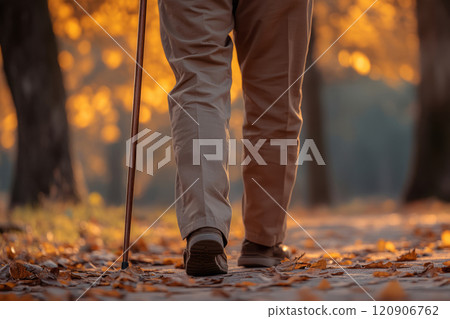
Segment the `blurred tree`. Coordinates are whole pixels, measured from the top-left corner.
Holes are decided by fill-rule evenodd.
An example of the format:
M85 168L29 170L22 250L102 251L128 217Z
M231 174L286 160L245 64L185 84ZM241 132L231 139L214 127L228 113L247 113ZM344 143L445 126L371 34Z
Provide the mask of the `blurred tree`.
M303 95L302 112L305 119L305 129L306 138L313 140L325 159L325 148L323 128L321 93L322 81L320 71L317 66L313 66L305 74L303 86ZM327 169L327 166L320 166L314 161L305 163L307 170L307 190L308 196L307 201L309 205L313 206L326 204L330 204L331 199L330 192L330 187ZM308 68L315 60L315 54L316 34L314 25L311 32L310 47L306 64ZM314 19L314 24L316 20Z
M57 59L58 54L56 42L46 0L0 0L0 43L3 57L5 74L11 91L16 110L18 122L18 151L10 203L11 207L26 204L38 204L42 197L49 197L60 200L78 200L69 148L69 136L65 105L66 99L61 71Z
M418 100L419 104L416 133L416 144L410 181L407 187L405 197L406 202L432 197L450 202L450 71L450 2L446 0L417 0L417 8L418 32L420 44L421 79L418 89Z
M127 114L131 111L133 87L133 61L104 33L104 29L127 51L133 56L136 39L138 1L120 0L78 0L79 4L94 18L96 22L71 0L48 0L55 35L58 39L59 49L58 61L63 72L67 97L66 109L72 132L73 145L90 189L100 190L103 195L116 193L108 188L120 188L120 184L112 185L114 171L118 168L117 163L110 163L107 154L115 154L107 149L128 134L128 126L120 123L121 114ZM418 43L416 28L415 0L380 0L328 51L329 47L375 0L337 0L333 1L316 1L314 10L317 54L327 51L317 64L322 70L324 86L365 76L382 81L394 87L405 82L418 84L419 76L417 63ZM165 59L160 39L157 0L149 0L146 45L145 67L164 89L160 88L149 76L144 76L144 82L141 121L141 125L152 125L155 129L168 124L167 117L167 97L164 90L169 91L175 83L172 73ZM17 123L12 103L5 103L7 95L0 81L0 152L10 153L17 144L15 139ZM233 64L233 75L232 100L237 100L241 95L240 72L235 58ZM242 122L237 115L233 117L230 126L233 132L239 134ZM335 105L341 109L340 119L349 118L343 106ZM149 185L148 179L143 178L136 183L145 188ZM335 121L341 123L342 131L347 135L349 131L344 121ZM2 182L7 184L8 177L2 174ZM367 105L360 103L361 110ZM305 131L309 121L305 120ZM124 155L122 150L122 169ZM0 4L9 2L0 0ZM395 111L396 107L388 107ZM99 27L96 21L105 29Z

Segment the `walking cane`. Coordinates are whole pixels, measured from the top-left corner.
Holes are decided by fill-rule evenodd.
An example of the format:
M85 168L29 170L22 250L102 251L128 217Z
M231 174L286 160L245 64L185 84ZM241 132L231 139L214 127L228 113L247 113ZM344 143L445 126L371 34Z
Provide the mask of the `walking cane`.
M134 92L132 118L131 131L131 138L138 133L139 123L139 118L141 95L142 73L144 49L145 37L146 16L147 4L147 0L140 0L137 47L135 73L134 86ZM129 252L131 224L132 213L134 194L135 175L136 157L136 143L130 143L131 150L128 171L127 184L126 207L125 226L123 252L122 269L126 269L129 265L128 256L129 258Z

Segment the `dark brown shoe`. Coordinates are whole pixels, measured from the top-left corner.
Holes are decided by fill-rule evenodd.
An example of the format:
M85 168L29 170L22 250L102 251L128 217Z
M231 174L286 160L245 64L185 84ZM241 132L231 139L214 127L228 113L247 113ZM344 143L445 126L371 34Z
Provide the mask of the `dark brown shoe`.
M265 246L251 242L245 239L242 246L241 255L238 260L238 266L249 267L271 267L280 264L283 259L291 257L288 250L284 250L280 245L276 245L271 247Z
M191 276L206 276L222 274L226 274L228 270L227 259L224 249L224 245L222 233L217 229L209 227L205 227L195 231L188 236L187 243L187 247L183 255L186 273Z

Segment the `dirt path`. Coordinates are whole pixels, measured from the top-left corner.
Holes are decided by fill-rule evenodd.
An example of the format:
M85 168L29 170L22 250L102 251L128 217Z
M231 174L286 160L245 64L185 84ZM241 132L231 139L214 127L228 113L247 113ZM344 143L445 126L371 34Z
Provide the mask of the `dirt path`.
M282 263L279 267L264 269L243 269L236 266L241 238L231 236L228 251L230 271L228 275L199 278L189 278L181 268L180 248L171 249L169 245L151 245L150 252L139 250L132 254L133 266L129 271L119 271L119 262L104 273L113 260L117 258L115 254L103 250L67 252L60 248L61 253L52 258L38 258L6 263L0 271L0 299L65 300L76 300L82 295L81 300L302 300L412 300L450 300L450 214L372 214L363 216L321 215L299 218L299 222L318 243L328 252L328 256L293 222L289 223L286 244L296 247L295 256L303 257ZM153 230L164 232L167 226L162 225ZM341 265L336 264L330 256Z

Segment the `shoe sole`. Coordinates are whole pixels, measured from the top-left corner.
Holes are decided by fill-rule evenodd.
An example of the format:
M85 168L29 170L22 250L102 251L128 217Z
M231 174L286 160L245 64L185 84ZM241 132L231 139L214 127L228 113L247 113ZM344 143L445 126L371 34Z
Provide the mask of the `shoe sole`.
M281 260L277 258L262 257L256 256L242 256L238 258L238 266L249 268L253 268L270 267L275 266L281 263Z
M195 237L195 242L191 243L189 251L185 251L185 263L186 273L191 276L208 276L222 274L227 274L227 268L220 265L216 258L220 257L220 255L225 254L224 249L220 242L213 236L209 234L202 234Z

